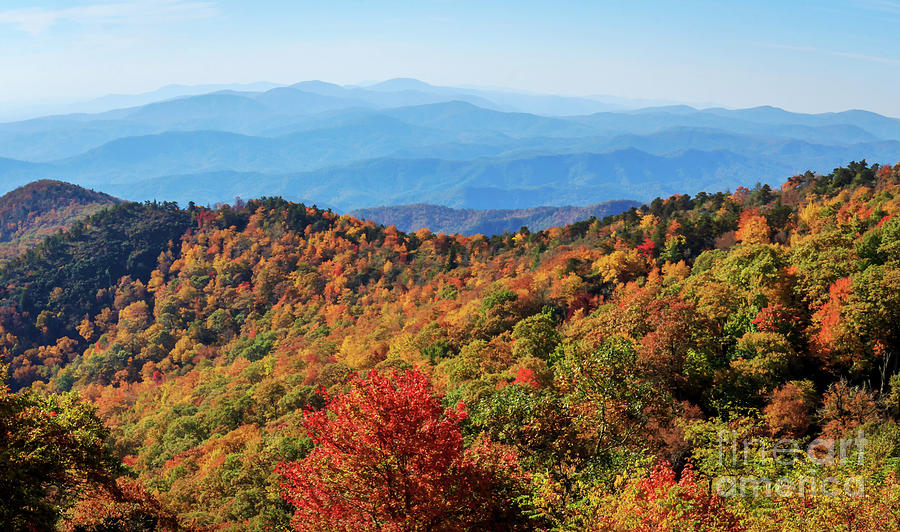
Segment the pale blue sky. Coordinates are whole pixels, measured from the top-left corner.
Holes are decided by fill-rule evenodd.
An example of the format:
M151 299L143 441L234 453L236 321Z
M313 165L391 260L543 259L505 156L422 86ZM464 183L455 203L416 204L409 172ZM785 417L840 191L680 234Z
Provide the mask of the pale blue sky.
M265 81L288 83L315 78L344 84L397 77L414 77L436 84L497 86L570 95L602 94L696 102L716 102L733 107L774 105L797 111L817 112L861 108L900 117L900 0L849 0L724 2L720 1L518 1L434 0L365 2L358 0L55 0L0 0L0 103L74 101L106 94L145 92L170 83L190 84Z

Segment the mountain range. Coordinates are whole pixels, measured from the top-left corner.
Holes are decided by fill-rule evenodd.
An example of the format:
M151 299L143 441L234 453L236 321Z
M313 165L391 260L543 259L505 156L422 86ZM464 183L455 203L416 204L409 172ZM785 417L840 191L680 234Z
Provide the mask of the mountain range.
M803 171L827 172L851 158L891 164L900 158L900 120L862 111L802 115L771 107L734 110L673 105L631 109L628 102L437 86L407 78L362 86L343 86L311 80L290 86L253 85L171 97L191 90L174 88L138 97L111 97L96 106L136 103L140 104L100 112L49 116L0 124L0 193L39 179L57 179L104 191L127 200L169 200L209 204L233 201L235 197L275 195L344 212L377 206L425 203L465 209L520 209L538 206L585 206L625 198L644 203L656 196L734 188L745 183L776 183Z

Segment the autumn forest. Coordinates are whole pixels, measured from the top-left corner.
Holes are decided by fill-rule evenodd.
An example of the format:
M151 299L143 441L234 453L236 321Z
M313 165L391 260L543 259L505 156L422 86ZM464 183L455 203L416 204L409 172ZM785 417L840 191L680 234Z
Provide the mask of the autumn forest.
M862 161L824 175L806 172L782 184L662 198L620 214L544 230L473 236L435 234L426 229L410 233L278 198L261 198L208 208L162 203L122 203L90 195L48 207L43 221L79 214L57 232L9 226L0 274L0 348L8 385L1 393L0 521L10 530L394 530L888 530L900 528L900 176L900 168ZM61 193L47 183L30 198Z

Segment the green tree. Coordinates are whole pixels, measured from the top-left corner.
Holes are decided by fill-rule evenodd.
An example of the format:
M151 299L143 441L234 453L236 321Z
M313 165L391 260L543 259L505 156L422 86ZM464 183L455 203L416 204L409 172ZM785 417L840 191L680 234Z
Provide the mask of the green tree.
M512 336L515 341L512 354L517 358L529 356L546 360L554 352L562 337L556 329L555 321L549 312L542 312L519 321L513 328Z
M107 431L91 406L80 401L74 393L43 395L31 391L12 395L4 385L0 390L0 502L0 523L4 524L6 530L52 530L64 510L75 502L79 494L88 489L112 485L116 466L106 448Z

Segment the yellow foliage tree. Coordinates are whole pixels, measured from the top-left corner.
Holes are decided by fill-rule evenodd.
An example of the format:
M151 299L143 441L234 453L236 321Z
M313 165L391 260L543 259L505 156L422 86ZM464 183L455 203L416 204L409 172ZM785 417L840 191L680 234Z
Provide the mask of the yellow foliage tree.
M737 240L745 244L763 244L770 243L770 229L764 216L760 215L758 209L750 209L742 212L739 221L739 228L736 234Z
M619 250L603 256L593 263L593 268L594 272L601 276L605 282L623 281L646 272L646 264L644 260L636 250L632 249L627 251Z

